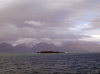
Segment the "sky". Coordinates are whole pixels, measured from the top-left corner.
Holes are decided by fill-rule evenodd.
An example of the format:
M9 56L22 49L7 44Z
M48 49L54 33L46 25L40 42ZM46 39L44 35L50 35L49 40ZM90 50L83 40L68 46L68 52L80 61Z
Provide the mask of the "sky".
M15 45L23 43L31 43L35 44L40 42L44 42L53 43L57 45L59 45L63 43L63 42L72 41L86 41L99 42L100 40L100 0L0 0L0 43L5 42L15 44Z

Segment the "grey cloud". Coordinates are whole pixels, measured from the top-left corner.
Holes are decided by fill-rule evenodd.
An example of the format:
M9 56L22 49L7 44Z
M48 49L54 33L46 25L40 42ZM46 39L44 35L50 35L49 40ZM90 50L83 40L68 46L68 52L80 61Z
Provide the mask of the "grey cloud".
M79 25L83 25L83 23L87 23L88 22L93 23L90 25L95 24L97 24L92 21L93 20L99 16L94 16L95 15L99 13L99 9L100 5L99 4L99 0L93 1L95 0L42 0L26 0L22 1L18 0L18 1L1 10L0 11L0 41L16 41L25 38L35 39L38 41L47 41L44 39L50 39L55 41L56 42L61 42L67 40L78 40L83 38L90 37L84 34L86 33L81 31L83 31L85 31L85 27L84 26L84 30L83 29L80 31L81 30L74 31L69 29L70 27L75 28L75 26ZM93 17L90 16L92 16L93 14ZM42 40L43 39L45 40ZM60 41L57 41L58 40Z

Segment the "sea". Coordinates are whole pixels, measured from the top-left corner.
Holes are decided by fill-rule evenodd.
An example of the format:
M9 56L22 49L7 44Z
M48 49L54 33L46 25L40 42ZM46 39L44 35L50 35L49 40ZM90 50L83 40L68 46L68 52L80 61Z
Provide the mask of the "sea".
M58 53L60 54L39 54L23 55L1 55L0 58L0 74L100 74L100 53L94 53L80 54L74 53L76 54L66 54L60 53L62 54Z

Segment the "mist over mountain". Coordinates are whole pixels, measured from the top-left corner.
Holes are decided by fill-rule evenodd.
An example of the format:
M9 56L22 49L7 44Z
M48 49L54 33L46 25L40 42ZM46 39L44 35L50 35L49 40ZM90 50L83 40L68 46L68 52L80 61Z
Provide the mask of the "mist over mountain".
M0 46L0 51L1 53L5 52L6 53L10 53L8 52L12 53L14 48L11 44L5 43L1 43Z
M32 50L34 50L34 52L45 51L49 50L52 51L61 51L59 46L54 45L54 44L43 43L39 43L32 47Z
M64 42L61 46L57 46L51 43L46 43L42 42L32 46L32 47L24 45L26 44L21 44L14 46L8 43L1 43L0 46L0 53L29 53L43 51L58 51L62 52L77 53L81 53L94 52L98 52L96 51L100 52L100 45L97 43L93 42L81 41L82 42L75 41L71 42L73 41L69 41L65 43Z
M26 47L26 46L22 44L14 46L8 43L1 43L0 46L0 53L28 53L32 52L29 47Z

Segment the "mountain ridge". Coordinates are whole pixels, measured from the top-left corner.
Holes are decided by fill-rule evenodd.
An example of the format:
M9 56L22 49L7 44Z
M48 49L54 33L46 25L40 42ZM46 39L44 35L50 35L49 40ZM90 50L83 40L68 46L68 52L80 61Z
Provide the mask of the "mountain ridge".
M8 43L1 43L0 46L0 53L30 53L34 52L47 51L57 51L62 52L77 53L82 53L82 52L84 53L87 52L85 53L90 52L95 52L95 47L97 51L98 49L98 52L100 52L99 48L100 50L100 46L97 44L89 42L85 43L87 42L67 42L60 46L57 46L51 43L47 44L49 43L40 42L42 43L39 43L31 47L29 47L23 44L21 44L14 46L12 44ZM92 49L91 50L91 51L88 50Z

